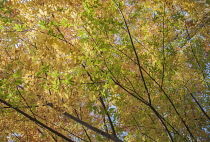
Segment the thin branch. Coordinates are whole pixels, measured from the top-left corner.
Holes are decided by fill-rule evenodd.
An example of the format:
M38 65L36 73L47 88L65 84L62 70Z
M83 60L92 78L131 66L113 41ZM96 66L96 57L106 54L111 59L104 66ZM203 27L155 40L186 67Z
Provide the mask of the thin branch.
M209 121L210 119L210 117L205 111L198 101L190 91L188 88L187 89L189 92L191 96L199 107L200 109L203 113L208 119Z
M34 117L35 119L35 115L28 103L21 93L17 85L16 88L19 94L26 104L27 105L27 109L28 107L30 111Z
M140 97L138 97L129 91L131 89L127 90L129 89L126 89L126 87L120 84L120 83L113 74L111 70L109 68L105 60L104 62L108 70L112 76L111 78L113 82L125 91L130 95L137 99L138 100L142 102L143 102L143 103L148 105L147 101L142 97L138 95Z
M113 1L118 9L123 19L125 26L127 30L127 32L129 36L130 41L132 46L132 48L134 52L136 60L137 60L139 72L143 83L144 85L144 87L147 93L148 99L149 104L151 104L151 100L149 91L147 87L146 82L144 78L143 73L141 67L140 58L139 60L138 54L135 47L132 36L131 35L127 22L123 13L119 6L115 1L116 0L113 0Z
M114 126L110 116L104 102L102 97L99 97L99 99L107 116L112 130L112 134L116 137L117 137L116 132L114 128Z
M161 123L165 129L171 142L174 142L173 138L169 130L166 125L162 119L162 117L152 105L149 105L149 106L158 118Z
M163 23L162 30L162 37L163 35L162 40L162 45L163 47L162 52L163 56L163 60L162 63L163 61L162 66L162 75L161 88L163 85L164 80L165 74L164 76L165 72L165 59L166 61L165 52L165 0L163 3L164 14L163 17L163 21L162 25Z
M92 142L91 139L86 130L83 125L82 127L85 133L89 140L89 142ZM78 119L80 119L76 109L74 109L74 110L76 114Z
M105 130L108 134L108 128L106 124L105 114L104 116L103 114L103 119Z
M63 41L68 44L72 46L73 48L74 46L74 45L66 40L66 39L59 38L59 37L54 35L50 35L51 36L56 38L62 41ZM31 27L31 30L37 31L41 33L49 35L50 34L48 34L39 30L33 29Z
M99 97L99 99L104 109L109 121L112 131L113 136L117 138L117 137L114 127L113 123L110 117L108 111L107 113L106 107L102 98L103 97ZM86 72L92 82L94 82L94 81L90 73L86 70ZM82 65L82 66L85 70L85 65L83 64Z
M56 142L57 142L57 138L56 140L55 136L51 135L52 139Z
M181 123L182 122L189 133L192 139L194 139L194 137L188 126L178 111L175 106L173 102L165 91L164 89L163 91L163 88L159 86L161 90L169 101L176 113L179 117L181 119Z
M206 81L206 77L204 72L201 67L200 63L195 53L195 52L192 47L190 40L189 39L190 47L191 51L196 62L199 68L202 73L203 79L209 89L210 87L210 86L208 82ZM188 35L190 36L190 34L187 27L185 25L186 30Z
M139 130L141 131L140 125L139 124L133 115L132 116ZM155 140L151 137L145 134L145 133L139 132L144 135L153 141L156 142L156 140Z

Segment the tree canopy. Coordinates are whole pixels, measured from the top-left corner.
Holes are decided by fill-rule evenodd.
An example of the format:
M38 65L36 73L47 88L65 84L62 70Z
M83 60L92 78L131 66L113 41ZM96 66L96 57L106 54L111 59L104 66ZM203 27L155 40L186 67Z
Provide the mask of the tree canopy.
M210 121L209 110L210 64L209 29L210 17L209 0L74 0L0 0L0 132L0 141L21 141L26 142L37 141L41 142L50 141L78 141L97 142L101 141L156 142L206 142L210 140Z

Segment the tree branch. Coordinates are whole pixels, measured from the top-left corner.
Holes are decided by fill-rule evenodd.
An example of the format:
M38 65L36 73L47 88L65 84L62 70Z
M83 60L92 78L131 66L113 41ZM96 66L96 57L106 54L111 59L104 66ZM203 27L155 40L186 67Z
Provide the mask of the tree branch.
M144 87L147 93L148 99L149 104L151 104L151 100L149 91L147 87L146 82L144 78L143 73L141 67L140 58L139 60L138 54L135 47L132 36L131 35L127 22L123 13L119 6L115 1L116 0L113 0L113 1L118 9L123 19L125 26L127 30L127 32L129 36L129 37L132 47L133 50L138 64L138 67L141 78L144 85Z
M32 117L19 109L14 107L9 103L1 99L0 98L0 102L1 102L9 107L13 108L13 109L23 115L28 118L32 121L40 125L46 129L57 135L62 138L68 141L69 142L75 142L62 134L51 128L46 125L35 118Z
M106 107L102 97L99 97L99 99L107 116L112 130L112 134L116 137L117 137L114 127L113 123L109 114Z

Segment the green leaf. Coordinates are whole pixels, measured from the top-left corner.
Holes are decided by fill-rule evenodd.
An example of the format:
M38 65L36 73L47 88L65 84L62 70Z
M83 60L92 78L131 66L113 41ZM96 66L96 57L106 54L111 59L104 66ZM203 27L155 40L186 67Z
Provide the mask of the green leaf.
M21 71L19 70L17 71L15 71L17 72L13 74L14 79L15 78L19 78L21 75Z

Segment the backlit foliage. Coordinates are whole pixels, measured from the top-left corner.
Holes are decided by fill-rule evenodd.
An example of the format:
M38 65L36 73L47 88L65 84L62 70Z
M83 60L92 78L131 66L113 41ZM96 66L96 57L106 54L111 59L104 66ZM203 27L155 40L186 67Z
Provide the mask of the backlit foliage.
M209 12L209 2L200 0L103 0L1 0L0 5L0 99L0 141L53 141L127 141L131 142L142 141L178 142L183 141L200 141L204 142L209 140L209 90L210 67L209 26L210 21Z

